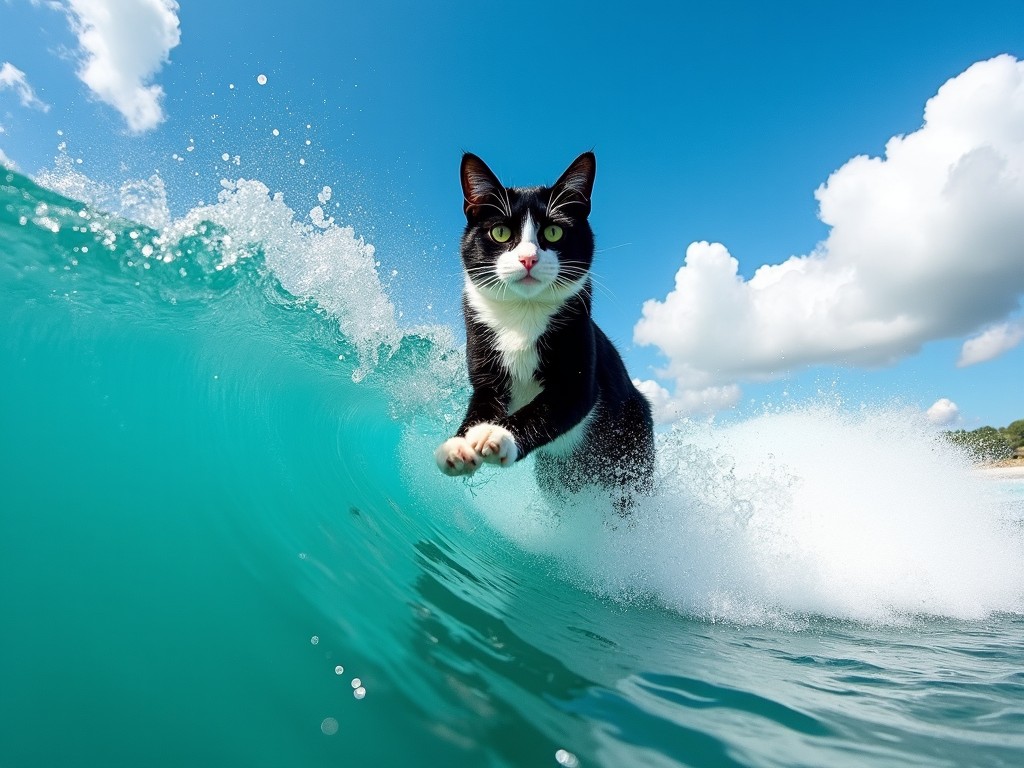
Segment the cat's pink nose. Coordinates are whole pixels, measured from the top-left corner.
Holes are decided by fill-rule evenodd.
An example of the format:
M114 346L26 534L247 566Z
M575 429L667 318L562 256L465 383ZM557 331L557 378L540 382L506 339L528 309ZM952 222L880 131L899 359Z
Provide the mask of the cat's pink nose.
M528 273L538 261L538 257L535 251L531 253L525 253L519 256L520 263L526 268Z

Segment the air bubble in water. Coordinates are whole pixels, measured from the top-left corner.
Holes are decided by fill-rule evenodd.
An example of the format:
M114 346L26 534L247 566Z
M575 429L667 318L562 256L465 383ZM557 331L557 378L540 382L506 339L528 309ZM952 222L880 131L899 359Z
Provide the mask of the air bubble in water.
M312 645L317 645L319 642L319 636L315 635L311 637L310 641Z
M342 675L344 672L344 667L341 665L337 665L334 670L336 675Z
M262 86L267 84L268 80L267 76L261 73L256 77L258 84Z
M353 695L356 699L360 700L364 698L366 694L366 691L364 687L360 686L353 691Z
M328 717L323 720L320 727L322 732L326 735L330 736L336 734L339 728L338 721L332 717Z
M579 760L574 754L564 749L558 749L555 754L555 758L559 765L566 766L566 768L577 768L579 765Z

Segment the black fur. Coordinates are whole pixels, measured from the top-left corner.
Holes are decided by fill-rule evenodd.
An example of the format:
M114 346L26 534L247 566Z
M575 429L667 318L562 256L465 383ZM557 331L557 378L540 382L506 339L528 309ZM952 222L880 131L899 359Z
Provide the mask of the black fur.
M594 237L588 221L596 165L593 153L582 154L552 187L504 188L479 157L467 153L463 158L461 172L467 221L461 250L464 266L474 283L486 282L499 255L515 247L526 216L532 215L540 233L551 223L563 228L561 240L543 246L557 252L560 278L570 282L587 276L579 291L567 297L551 317L537 343L538 365L533 377L542 389L538 395L514 412L509 412L513 382L496 347L497 333L478 317L468 297L464 295L468 370L473 390L466 415L456 435L464 437L470 428L485 421L505 428L514 436L519 459L538 449L542 454L536 460L538 480L548 493L575 492L590 484L608 488L621 512L629 510L635 493L646 494L651 490L654 461L653 427L649 403L633 384L618 351L591 318L591 282L588 275L594 252ZM582 422L593 411L578 446L566 455L544 452L544 448ZM489 233L498 224L508 225L513 234L509 242L497 243Z

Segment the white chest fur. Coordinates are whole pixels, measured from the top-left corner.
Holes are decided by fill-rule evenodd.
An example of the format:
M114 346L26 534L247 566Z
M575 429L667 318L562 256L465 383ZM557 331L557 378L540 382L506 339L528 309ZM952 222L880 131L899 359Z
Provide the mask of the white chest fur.
M467 279L466 294L469 305L476 318L493 331L499 362L509 375L511 383L511 399L509 411L514 412L528 403L543 390L536 377L539 362L538 341L547 328L551 318L561 305L561 301L516 300L512 299L495 300L487 296Z

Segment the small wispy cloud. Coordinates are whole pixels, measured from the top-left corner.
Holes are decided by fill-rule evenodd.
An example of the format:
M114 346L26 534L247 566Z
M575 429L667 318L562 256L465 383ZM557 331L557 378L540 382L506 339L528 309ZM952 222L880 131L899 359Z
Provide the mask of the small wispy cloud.
M66 11L73 30L78 38L82 60L77 75L100 100L116 109L123 115L131 132L142 133L154 128L165 120L162 103L164 92L161 86L150 82L169 59L169 52L180 43L179 6L175 0L68 0Z
M1024 321L1000 323L987 329L982 333L965 341L962 346L960 356L957 363L957 367L966 367L991 360L1018 346L1024 339Z
M3 62L0 66L0 90L11 89L17 94L20 102L23 106L36 109L45 112L49 111L50 105L39 99L29 82L25 73L10 62Z

